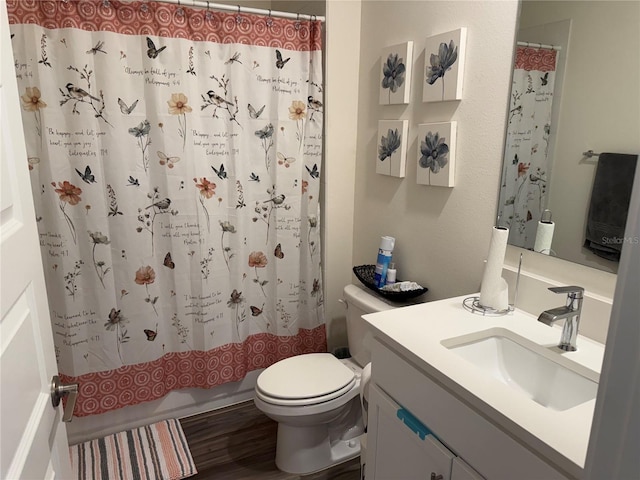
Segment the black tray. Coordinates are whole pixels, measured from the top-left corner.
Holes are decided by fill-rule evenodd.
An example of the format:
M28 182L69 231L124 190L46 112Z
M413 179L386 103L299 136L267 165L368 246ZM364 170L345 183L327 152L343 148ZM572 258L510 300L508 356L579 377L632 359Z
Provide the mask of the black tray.
M376 287L375 282L375 265L361 265L359 266L354 266L353 271L357 278L361 281L363 285L385 298L394 301L403 301L420 296L427 292L428 288L422 288L408 291L398 292L385 291Z

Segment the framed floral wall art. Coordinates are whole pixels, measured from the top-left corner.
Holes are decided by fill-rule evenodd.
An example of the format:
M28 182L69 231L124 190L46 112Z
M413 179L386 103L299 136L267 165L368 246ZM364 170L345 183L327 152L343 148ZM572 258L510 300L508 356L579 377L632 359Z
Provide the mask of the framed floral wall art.
M382 50L381 59L380 76L381 74L379 101L380 105L405 104L409 103L412 64L413 44L412 40L401 44L388 47Z
M453 187L455 182L455 156L456 134L456 121L451 122L424 124L418 125L418 146L417 183L423 185Z
M380 174L403 178L405 177L406 169L406 158L408 127L408 120L380 120L378 124L376 172Z
M429 37L426 41L425 58L425 75L423 85L423 102L432 102L456 100L462 100L463 72L465 55L466 29L465 27L453 31Z

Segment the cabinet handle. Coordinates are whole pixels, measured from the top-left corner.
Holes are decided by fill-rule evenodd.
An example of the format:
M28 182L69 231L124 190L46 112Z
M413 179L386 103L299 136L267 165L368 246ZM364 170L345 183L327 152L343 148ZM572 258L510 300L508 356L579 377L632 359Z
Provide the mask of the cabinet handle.
M442 480L444 475L440 474L436 476L436 474L435 472L431 472L430 480Z
M396 413L397 417L410 429L419 436L420 440L425 440L426 436L433 433L412 414L404 408L399 408Z

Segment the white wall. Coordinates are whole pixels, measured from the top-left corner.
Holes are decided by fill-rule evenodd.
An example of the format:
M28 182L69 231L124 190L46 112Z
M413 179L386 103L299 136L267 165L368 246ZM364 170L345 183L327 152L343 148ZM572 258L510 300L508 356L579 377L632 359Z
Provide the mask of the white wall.
M344 307L339 303L344 286L352 282L353 249L354 185L362 181L356 177L356 166L358 94L360 72L358 59L360 55L361 0L350 1L328 0L326 7L326 18L325 113L325 149L324 170L321 178L323 191L323 248L325 316L327 323L329 349L347 344Z
M326 2L323 0L271 0L271 7L266 7L278 11L284 11L305 14L309 15L324 16L326 12Z
M239 5L243 7L255 8L268 10L298 13L310 15L325 16L325 0L216 0L209 3L218 3L230 5Z
M364 1L362 8L356 185L353 265L374 263L381 235L396 236L394 256L398 278L417 281L430 289L425 299L434 300L478 291L495 215L503 151L508 92L510 81L516 20L518 6L516 1ZM422 86L425 64L424 41L427 36L452 30L467 26L467 47L463 98L462 102L422 103ZM456 183L454 189L416 185L417 151L417 124L450 120L458 121ZM414 76L411 87L411 100L408 106L378 106L380 52L384 47L407 41L414 40ZM409 119L409 145L405 180L375 174L377 123L381 119Z

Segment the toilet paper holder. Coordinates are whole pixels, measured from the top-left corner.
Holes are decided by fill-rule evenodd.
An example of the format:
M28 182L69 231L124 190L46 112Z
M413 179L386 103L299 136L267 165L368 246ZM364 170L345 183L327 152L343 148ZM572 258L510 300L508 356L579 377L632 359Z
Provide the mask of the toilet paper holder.
M485 316L502 316L514 311L516 307L523 256L522 252L520 255L518 268L517 272L513 303L509 305L506 309L499 310L484 306L480 304L480 296L474 296L465 298L462 303L464 308L473 313Z
M500 316L505 315L512 311L515 308L510 305L505 309L500 310L485 306L481 305L479 296L471 296L473 297L468 297L463 300L463 306L469 311L475 314L479 314L485 316Z

